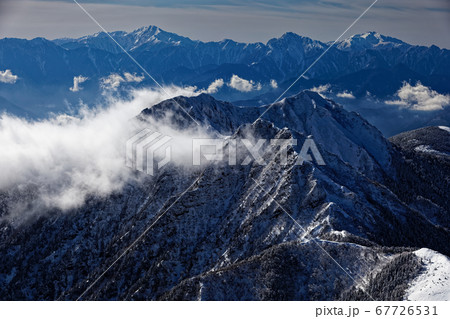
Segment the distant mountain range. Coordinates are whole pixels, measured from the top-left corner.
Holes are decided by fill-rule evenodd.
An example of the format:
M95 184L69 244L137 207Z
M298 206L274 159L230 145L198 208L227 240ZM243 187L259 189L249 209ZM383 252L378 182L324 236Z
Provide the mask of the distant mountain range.
M288 32L265 43L240 43L227 39L217 42L207 42L197 41L165 31L155 26L148 26L129 32L119 31L111 33L112 37L126 50L161 84L192 85L205 90L215 79L223 79L227 84L234 75L254 83L253 87L243 92L225 85L212 94L216 97L230 101L239 100L253 100L257 103L269 103L286 88L318 57L332 45ZM75 103L80 99L91 101L102 92L101 79L114 73L119 74L126 72L140 76L144 73L104 32L75 39L59 39L52 41L41 38L29 40L7 38L0 40L0 70L10 69L20 79L13 85L0 82L0 96L38 116L65 109L63 101ZM368 95L381 98L394 94L401 86L403 81L420 82L441 93L450 93L450 51L433 46L429 47L410 45L400 40L373 32L369 32L351 37L336 43L292 89L289 94L323 84L330 84L337 91L350 91L357 98ZM87 79L78 93L69 91L73 84L74 78L81 75ZM154 85L152 80L145 78L138 86Z
M232 77L233 67L241 72L239 76L255 81L267 82L272 79L282 82L297 76L331 45L289 32L278 38L271 39L266 43L240 43L227 39L217 42L208 42L194 41L188 38L164 31L154 26L137 29L129 33L121 31L111 33L112 37L126 50L133 53L134 57L152 72L167 81L178 81L177 77L183 77L184 83L193 84L204 82L209 83L217 76ZM337 43L316 65L306 76L311 79L336 80L362 70L387 69L399 69L392 72L398 73L403 72L401 76L406 80L405 76L431 77L448 76L450 65L450 51L433 46L429 47L413 46L391 37L384 36L374 31L356 35ZM121 50L104 32L76 39L56 39L54 43L68 50L96 49L115 54L123 55ZM208 77L208 73L214 73L213 77ZM192 72L190 77L185 71Z

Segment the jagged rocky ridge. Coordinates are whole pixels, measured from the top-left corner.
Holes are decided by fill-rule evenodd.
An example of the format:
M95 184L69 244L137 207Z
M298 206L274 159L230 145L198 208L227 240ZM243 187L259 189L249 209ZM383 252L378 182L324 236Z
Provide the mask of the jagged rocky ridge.
M409 280L420 272L420 259L408 253L424 246L448 256L449 225L446 219L430 220L414 199L419 196L430 202L441 215L448 216L448 208L424 189L404 184L407 178L401 168L408 160L402 150L385 139L380 132L355 113L349 113L340 106L312 92L306 91L278 103L260 119L255 121L266 108L252 107L238 107L205 95L190 98L178 97L175 101L185 107L194 118L219 134L268 138L314 138L325 161L325 167L312 162L295 165L300 145L289 150L287 163L283 166L270 148L263 155L268 165L229 166L224 163L213 164L193 170L187 170L171 166L138 184L129 184L122 191L105 199L93 198L82 208L69 213L52 212L30 223L17 226L4 222L0 225L0 299L71 300L78 298L85 290L154 220L163 215L143 240L114 265L82 299L107 300L306 300L365 299L371 297L359 290L364 287L375 299L402 299ZM187 127L194 124L170 99L144 110L138 120L169 118L175 126ZM417 266L400 268L405 270L393 285L373 284L373 278L392 280L392 266L406 263ZM2 215L8 214L9 201L18 200L12 193L2 192L0 210ZM196 185L177 202L176 198L198 178ZM298 226L283 210L287 211L302 227ZM417 175L417 171L409 171L411 178ZM345 268L345 273L329 256Z

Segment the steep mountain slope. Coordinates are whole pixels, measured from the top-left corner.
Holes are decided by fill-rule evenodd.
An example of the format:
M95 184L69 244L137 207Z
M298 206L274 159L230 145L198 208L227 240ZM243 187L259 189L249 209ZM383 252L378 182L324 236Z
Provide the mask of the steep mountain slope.
M445 160L450 156L450 127L439 126L437 127L427 127L399 134L391 138L391 141L401 148L403 150L407 152L414 152L425 156L427 155L436 157L440 157Z
M427 127L402 133L391 138L390 139L401 151L406 160L401 171L409 190L414 189L413 195L409 197L412 204L419 210L423 211L429 219L447 227L450 223L448 208L450 204L448 193L450 186L450 128L442 126L440 127ZM436 207L436 204L447 209L444 211L440 208ZM427 197L422 195L427 193Z
M411 260L400 256L419 247L427 247L448 255L449 226L430 222L420 211L410 207L401 199L398 190L403 183L397 164L402 162L401 154L377 130L356 114L347 112L340 106L312 92L303 92L296 96L284 99L258 120L265 108L255 107L237 107L205 95L190 98L180 97L175 99L212 133L228 137L224 153L229 152L231 139L247 138L284 139L297 138L299 144L288 148L286 164L280 161L277 148L265 147L259 151L267 165L260 165L253 160L247 165L228 166L226 161L188 169L171 164L153 176L142 176L141 182L130 182L121 192L105 198L92 198L80 209L64 213L53 211L25 224L15 224L3 219L0 225L0 299L76 299L148 226L157 221L140 242L135 246L83 295L83 299L135 299L268 300L324 300L337 299L353 289L372 287L370 278L396 261L397 265L407 265ZM171 99L145 109L137 119L141 124L154 119L184 128L195 125ZM301 143L308 137L313 137L327 165L319 165L314 161L297 165ZM394 295L386 288L374 299L388 295L393 299L402 299L404 292L416 269L405 267L410 275L398 280ZM16 201L18 194L4 189L1 196L0 216L8 216L11 202ZM177 198L193 183L181 199ZM248 154L238 156L239 163ZM357 299L359 294L348 294Z

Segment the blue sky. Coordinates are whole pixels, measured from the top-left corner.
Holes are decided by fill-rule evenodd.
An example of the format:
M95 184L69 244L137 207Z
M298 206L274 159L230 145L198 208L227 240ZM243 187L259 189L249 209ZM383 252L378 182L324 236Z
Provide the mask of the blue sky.
M245 42L263 42L289 31L324 41L335 40L374 0L326 0L322 1L304 0L282 0L274 1L264 0L246 1L224 0L203 1L155 0L148 1L138 0L121 1L117 0L78 0L108 30L132 30L143 25L156 25L166 30L204 41L220 40L227 38ZM428 45L434 44L443 47L450 48L450 0L379 0L377 4L349 31L347 35L369 31L376 31L399 38L409 43ZM41 36L49 38L66 37L77 37L97 32L98 28L76 5L72 0L2 0L0 4L0 37L15 37L30 38Z

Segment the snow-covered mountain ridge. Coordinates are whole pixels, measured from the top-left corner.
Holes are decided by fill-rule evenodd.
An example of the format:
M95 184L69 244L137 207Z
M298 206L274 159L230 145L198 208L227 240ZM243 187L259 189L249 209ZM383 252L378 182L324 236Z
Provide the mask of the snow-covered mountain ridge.
M440 206L439 197L429 196L427 192L410 184L402 172L409 169L409 178L417 173L409 168L402 150L385 139L380 132L355 113L349 113L332 101L321 98L318 94L307 91L278 102L261 119L256 120L267 107L239 107L204 95L188 98L182 97L147 106L137 120L150 123L149 119L171 122L174 127L190 127L194 122L179 109L178 102L194 118L212 132L225 135L273 138L314 138L326 164L322 166L310 161L297 166L298 148L293 147L289 150L286 164L281 164L272 149L265 150L266 165L258 165L253 160L249 165L230 166L225 163L212 164L198 169L188 170L172 165L141 181L128 184L122 191L105 198L93 197L84 206L69 213L47 212L40 218L27 224L16 225L3 221L0 225L0 295L2 299L76 299L154 220L159 220L142 240L84 295L82 299L113 300L320 300L369 298L358 289L365 288L374 299L403 299L409 283L416 278L422 267L420 259L412 252L423 246L448 255L449 226L444 219L431 220L416 204L418 196L427 201L441 214L448 214L447 207ZM4 217L17 194L4 190L1 194L0 214ZM195 185L176 202L176 198L195 181ZM332 259L347 269L351 279ZM403 270L394 274L392 269Z

